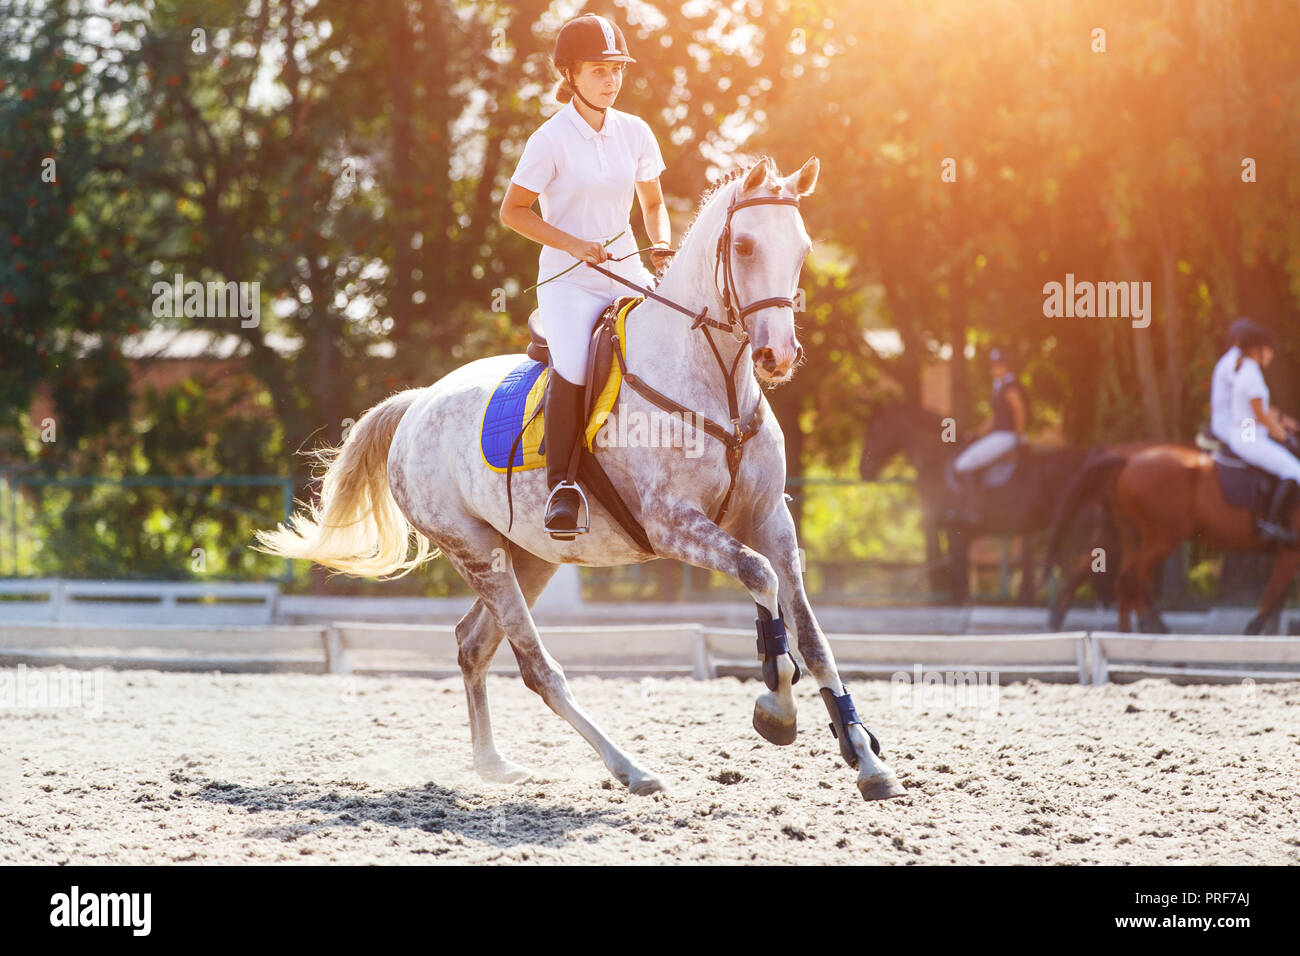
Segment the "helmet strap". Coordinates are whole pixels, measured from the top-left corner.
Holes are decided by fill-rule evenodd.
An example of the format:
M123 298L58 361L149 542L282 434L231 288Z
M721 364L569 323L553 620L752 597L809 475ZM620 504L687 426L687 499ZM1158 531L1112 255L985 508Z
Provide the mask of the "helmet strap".
M586 99L579 91L573 79L570 71L566 69L565 73L565 77L571 90L586 106L595 111L602 113L606 112L607 107L603 107L597 106Z

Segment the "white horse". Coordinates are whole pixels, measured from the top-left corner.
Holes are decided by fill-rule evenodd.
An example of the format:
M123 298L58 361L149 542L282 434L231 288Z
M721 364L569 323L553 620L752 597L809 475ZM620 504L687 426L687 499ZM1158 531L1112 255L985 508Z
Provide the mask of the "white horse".
M570 541L554 541L541 527L548 490L543 467L513 474L514 522L508 518L506 476L485 467L477 447L484 406L498 382L525 357L515 354L474 360L427 387L399 392L364 413L339 447L313 453L326 467L318 501L272 532L258 532L259 551L309 560L356 576L399 577L442 552L479 596L455 630L467 695L475 768L485 780L522 782L531 772L501 756L494 741L486 693L488 666L503 636L510 641L524 682L593 746L610 772L636 795L661 791L663 782L616 745L577 704L560 666L545 650L529 610L561 563L611 567L665 557L724 572L740 581L758 606L759 655L770 690L757 698L753 723L761 735L776 744L794 743L797 712L791 686L800 673L784 637L781 609L789 611L800 655L819 686L845 761L859 770L858 789L867 800L897 797L905 792L856 713L803 589L794 524L785 500L784 436L759 387L788 381L800 357L791 298L811 244L796 204L815 189L820 162L814 157L795 173L782 178L767 157L711 186L655 294L729 320L718 341L744 360L734 390L740 417L726 432L739 435L745 422L761 423L745 443L734 477L720 441L701 435L704 453L692 457L673 447L614 447L597 440L598 460L645 531L655 551L639 548L602 507L589 509L590 530ZM707 331L665 304L648 297L629 315L626 325L627 371L708 420L729 422L726 374ZM625 380L615 412L603 427L617 429L619 415L663 415ZM729 508L720 525L713 520L730 491Z

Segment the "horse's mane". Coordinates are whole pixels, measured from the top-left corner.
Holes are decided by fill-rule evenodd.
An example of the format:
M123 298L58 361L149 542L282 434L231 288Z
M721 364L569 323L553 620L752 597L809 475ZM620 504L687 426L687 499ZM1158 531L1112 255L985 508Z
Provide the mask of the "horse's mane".
M736 168L710 183L702 194L697 205L693 218L682 233L681 239L678 244L679 249L684 247L692 229L698 221L702 212L718 192L725 186L748 174L757 164L767 161L775 167L775 162L765 155L761 155L746 166Z

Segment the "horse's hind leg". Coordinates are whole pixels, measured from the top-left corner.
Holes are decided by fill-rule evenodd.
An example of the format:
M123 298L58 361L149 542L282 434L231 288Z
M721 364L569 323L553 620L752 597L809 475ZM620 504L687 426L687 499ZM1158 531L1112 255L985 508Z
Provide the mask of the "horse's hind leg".
M1092 554L1086 553L1076 559L1074 564L1063 578L1057 598L1049 617L1049 628L1057 630L1061 627L1073 602L1074 596L1087 578L1091 575Z
M1141 544L1135 565L1134 582L1134 594L1139 626L1144 633L1168 633L1168 629L1155 606L1154 597L1154 584L1156 576L1162 572L1164 563L1177 546L1177 541L1154 536Z
M770 560L780 581L780 601L789 614L789 624L794 630L801 656L818 682L823 700L831 716L833 731L839 740L842 757L859 770L858 789L866 800L877 800L903 796L905 791L895 774L878 755L872 745L874 739L857 717L846 687L841 682L829 644L814 615L803 588L801 555L798 550L793 520L783 500L765 519L759 519L751 534L753 546Z
M486 679L492 658L505 634L480 597L456 626L456 635L459 647L458 657L466 689L475 767L482 778L490 782L511 783L522 781L530 776L529 769L504 759L496 749L491 724L486 687ZM533 606L558 567L512 544L509 550L509 562L529 609Z
M493 550L506 547L506 538L485 522L466 520L458 527L430 536L459 573L476 592L511 644L526 685L541 696L550 708L569 722L596 750L611 773L635 794L647 795L664 789L660 779L640 766L609 739L576 702L559 665L545 650L530 613L528 604L515 573L501 569L500 562L493 559Z
M1269 620L1282 603L1288 588L1300 565L1300 549L1293 547L1279 549L1271 575L1261 599L1256 616L1249 622L1244 633L1248 635L1257 635L1262 633Z

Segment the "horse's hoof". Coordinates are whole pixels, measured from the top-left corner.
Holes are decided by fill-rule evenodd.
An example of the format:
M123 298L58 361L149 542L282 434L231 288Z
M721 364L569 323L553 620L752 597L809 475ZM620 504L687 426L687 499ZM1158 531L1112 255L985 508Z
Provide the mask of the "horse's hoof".
M1260 617L1254 617L1248 623L1246 628L1243 633L1244 635L1253 636L1259 635L1263 632L1264 622Z
M664 783L656 776L647 772L625 781L631 794L639 796L648 796L665 790Z
M795 742L797 734L797 717L793 714L784 719L763 707L763 698L759 698L755 705L753 716L753 725L757 732L765 739L774 744L781 745L789 745Z
M864 800L870 801L891 799L906 795L905 789L891 771L859 779L856 784Z
M477 765L476 770L482 779L487 782L509 784L519 783L528 780L534 773L528 768L504 759L500 759L494 762Z

